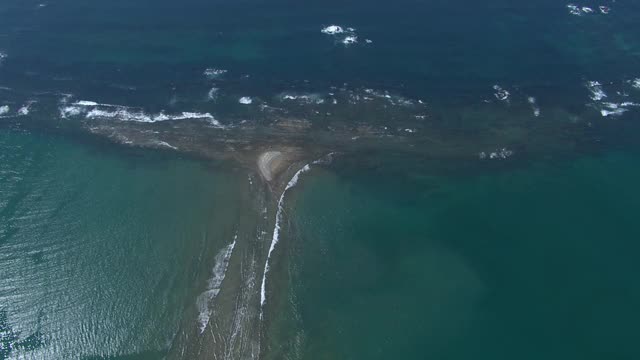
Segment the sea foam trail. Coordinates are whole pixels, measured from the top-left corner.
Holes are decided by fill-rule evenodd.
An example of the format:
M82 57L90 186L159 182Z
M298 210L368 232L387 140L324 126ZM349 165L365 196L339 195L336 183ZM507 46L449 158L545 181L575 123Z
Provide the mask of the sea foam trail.
M150 114L138 109L120 105L108 104L85 100L78 101L67 106L68 96L61 101L63 106L59 108L60 117L64 119L83 115L87 119L114 119L112 120L152 123L163 121L190 120L208 120L211 125L220 128L225 127L217 121L214 116L209 113L190 112L186 111L175 114L166 114L162 112L155 114Z
M287 185L282 193L277 205L276 220L271 243L264 269L261 290L261 303L260 318L263 319L263 309L266 302L266 281L268 273L270 269L270 259L275 248L279 241L279 237L280 233L283 214L283 205L285 196L288 190L294 187L298 182L300 177L303 173L308 172L311 168L309 164L308 164L296 172Z
M226 274L230 259L236 244L237 239L237 235L236 235L233 242L222 249L215 257L215 263L212 272L212 276L208 281L207 287L205 291L199 295L196 301L199 312L198 323L200 334L202 334L206 328L208 324L213 311L212 304L213 301L219 293Z

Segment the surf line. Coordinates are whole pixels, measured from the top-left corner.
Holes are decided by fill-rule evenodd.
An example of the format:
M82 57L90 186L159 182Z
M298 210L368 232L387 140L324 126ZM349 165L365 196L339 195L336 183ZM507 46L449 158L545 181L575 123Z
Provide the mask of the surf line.
M270 270L270 262L272 254L280 239L279 239L284 208L284 202L285 196L288 190L296 186L299 180L301 175L311 170L311 165L308 164L298 170L287 184L279 199L277 206L275 226L274 228L272 240L265 264L261 288L260 319L263 320L264 311L264 307L266 303L266 284L267 276ZM333 152L311 163L312 164L325 164L331 162L334 154Z
M236 232L232 243L222 248L216 256L211 278L208 281L207 289L197 297L196 301L199 312L198 319L198 326L201 335L203 333L209 323L210 318L213 312L212 303L220 292L233 251L236 245L238 236Z
M298 183L300 176L304 173L308 172L311 168L309 164L308 164L296 172L286 186L278 201L277 208L275 225L272 240L265 264L261 288L261 300L260 319L263 320L263 310L266 303L266 281L268 273L270 269L270 260L273 252L279 240L281 225L283 214L283 205L285 196L288 190L294 187Z

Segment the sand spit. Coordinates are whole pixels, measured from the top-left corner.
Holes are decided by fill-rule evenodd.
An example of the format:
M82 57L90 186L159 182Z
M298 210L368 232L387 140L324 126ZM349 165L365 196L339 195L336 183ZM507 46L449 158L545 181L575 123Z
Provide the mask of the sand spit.
M259 156L257 161L258 169L262 178L268 182L271 182L273 179L275 174L281 169L284 162L284 157L282 152L278 151L268 151L263 153Z
M304 156L299 149L287 147L284 147L277 150L269 150L262 153L258 156L257 164L258 170L261 176L267 183L271 183L287 170L291 165L297 161L301 160Z

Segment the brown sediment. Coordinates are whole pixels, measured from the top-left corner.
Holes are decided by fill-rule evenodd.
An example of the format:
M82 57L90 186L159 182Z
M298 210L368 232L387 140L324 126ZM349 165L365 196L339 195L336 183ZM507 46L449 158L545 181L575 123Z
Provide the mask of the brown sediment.
M328 122L316 127L306 120L278 119L267 126L255 121L228 128L211 127L195 121L189 122L154 124L87 121L86 126L93 133L107 137L116 142L177 151L210 159L227 161L246 170L258 180L244 196L247 209L238 220L238 244L230 263L227 277L216 300L216 310L205 332L199 335L194 319L185 319L183 338L176 341L169 358L176 359L204 359L208 358L231 359L258 358L268 350L262 337L265 328L269 326L269 312L262 323L258 315L260 308L259 280L262 276L276 216L277 202L290 179L303 165L334 151L349 155L361 165L381 154L395 154L412 159L415 166L420 165L423 159L436 159L443 162L459 160L492 161L479 159L479 152L490 152L505 148L514 149L516 154L542 154L576 149L576 139L585 138L585 126L568 121L567 113L560 112L532 122L514 120L513 111L493 112L490 123L482 123L485 113L470 111L441 124L430 123L410 124L396 123L387 127L383 124ZM474 124L472 129L458 126L458 121ZM272 291L280 285L275 278L269 285Z

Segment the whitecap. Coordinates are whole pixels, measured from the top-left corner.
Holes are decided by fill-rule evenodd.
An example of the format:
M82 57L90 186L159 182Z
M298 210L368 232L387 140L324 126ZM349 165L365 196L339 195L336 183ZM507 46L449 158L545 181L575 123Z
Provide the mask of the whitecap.
M620 108L612 110L602 109L601 111L601 115L604 117L613 116L617 116L621 115L627 111L627 109L623 108Z
M634 88L640 90L640 78L635 78L637 79L634 79L631 83Z
M128 121L149 122L153 122L177 120L202 119L207 119L211 121L215 121L215 118L209 113L183 112L176 115L168 115L161 113L153 116L145 114L144 112L132 112L122 109L114 112L102 112L94 117L98 117L106 115L105 117L115 117L121 120ZM91 113L86 116L90 118ZM97 109L92 111L98 111Z
M155 144L159 146L170 148L174 150L178 150L178 148L164 141L156 141Z
M514 155L514 151L507 148L502 148L491 152L482 152L478 153L478 156L480 160L486 160L484 159L495 160L503 160L508 158Z
M212 87L207 94L207 99L213 101L217 99L219 91L219 88L215 87Z
M510 95L510 93L509 92L498 85L494 85L493 88L496 92L495 91L494 95L497 99L501 101L505 101L509 99Z
M569 13L573 15L580 16L582 15L582 11L581 11L580 7L577 6L573 4L568 4L567 7L569 11Z
M593 8L587 7L586 6L581 8L582 12L584 12L586 14L590 14L594 12Z
M96 106L105 107L106 107L126 108L125 106L119 105L107 104L94 102L94 101L81 100L74 103L73 104L73 105L91 107L98 107Z
M97 109L93 109L87 113L86 118L89 119L103 119L107 118L120 120L125 121L146 122L150 123L156 121L169 120L169 118L162 117L155 119L141 111L131 111L124 109L119 109L112 111Z
M350 36L346 36L343 40L342 43L346 45L354 44L358 42L358 40L357 36L353 35L348 35Z
M213 125L217 127L224 127L209 113L187 112L182 112L178 114L168 115L163 112L156 114L148 114L141 110L137 110L124 106L100 103L92 101L81 100L74 103L70 106L65 106L60 109L60 117L65 118L86 114L85 119L113 119L123 121L130 121L150 123L164 121L197 119L208 120Z
M640 106L640 105L632 102L628 102L616 103L606 102L602 104L603 108L600 112L603 117L614 116L618 116L623 114L628 111L628 107L636 107Z
M512 156L514 153L513 151L506 148L503 148L499 150L491 153L489 155L490 160L491 159L506 159Z
M247 105L252 104L253 100L251 97L248 97L244 96L246 97L242 97L237 101L241 104Z
M60 109L60 114L61 118L66 118L74 116L77 116L81 114L86 110L82 108L77 106L66 106L61 108Z
M587 89L591 92L590 98L594 101L599 101L607 97L607 94L603 91L602 86L598 81L591 81L587 82Z
M204 74L207 78L212 79L216 79L220 77L228 72L228 70L222 69L211 68L207 68L204 72Z
M99 105L97 102L81 100L74 103L75 105L84 106L97 106Z
M10 107L7 105L2 105L4 106L0 106L0 115L4 115L6 114L10 111Z
M182 112L181 114L177 115L169 116L169 120L178 120L197 119L204 119L215 120L215 118L209 113L187 112Z
M319 94L301 94L285 93L280 96L281 100L295 101L308 104L321 104L325 102L324 98Z
M340 34L344 32L344 30L341 26L335 25L331 25L322 29L321 32L326 34L331 35Z
M18 110L18 115L23 116L25 116L29 114L30 112L30 108L34 101L29 101Z
M599 6L599 9L601 13L607 15L605 14L609 14L610 10L610 8L606 6Z
M532 107L534 116L537 117L539 117L541 112L536 100L534 97L528 97L528 101L529 103Z

